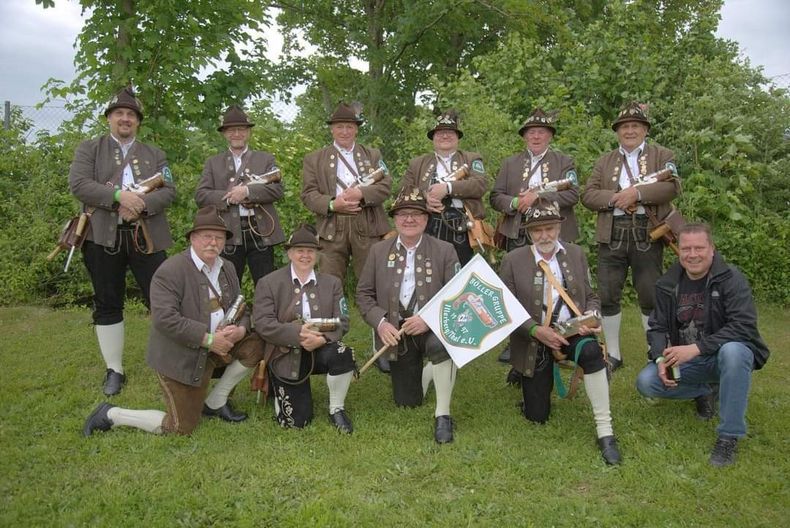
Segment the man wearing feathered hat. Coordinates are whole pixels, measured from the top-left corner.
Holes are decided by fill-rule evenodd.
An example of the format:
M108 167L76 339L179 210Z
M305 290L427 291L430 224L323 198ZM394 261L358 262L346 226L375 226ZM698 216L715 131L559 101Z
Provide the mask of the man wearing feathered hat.
M567 242L575 242L579 232L573 206L579 201L578 179L573 159L549 147L557 131L557 118L555 112L546 112L541 108L536 108L527 118L518 132L524 142L525 151L504 159L490 195L490 202L493 208L502 214L502 220L498 225L498 231L504 238L506 251L527 245L528 236L525 224L527 211L538 197L538 192L547 199L558 203L564 220L561 225L560 239ZM563 190L545 192L540 189L548 184L562 180L576 181ZM506 363L510 360L510 350L507 346L500 355L499 360ZM517 379L509 375L508 380Z
M190 434L199 423L201 416L218 417L225 421L236 422L246 419L246 415L233 410L227 400L231 391L262 358L262 344L256 336L248 335L251 320L246 312L237 321L222 325L223 319L241 291L235 270L219 256L230 233L213 205L198 211L187 237L190 247L166 260L155 273L151 285L152 310L147 362L157 373L166 404L166 411L124 409L105 403L100 404L86 420L83 430L85 436L117 426L130 426L157 434ZM225 372L207 397L208 387L214 368L226 364Z
M390 230L382 204L389 198L391 187L391 177L383 161L379 150L359 144L356 140L360 125L364 122L358 107L341 103L327 121L333 138L333 144L306 155L303 162L303 182L301 198L305 206L314 213L321 246L321 271L336 276L344 282L350 258L353 264L356 277L360 276L370 247Z
M390 214L394 219L398 236L379 242L371 249L357 286L356 301L363 318L375 331L377 348L387 344L394 401L397 406L414 407L422 404L427 386L423 384L423 359L432 362L431 377L436 389L435 428L434 438L437 443L453 442L453 423L450 412L450 405L457 369L445 348L417 313L460 269L456 251L450 243L425 235L429 215L429 211L425 196L419 188L403 189L391 207Z
M313 403L310 376L325 373L329 396L329 422L340 431L349 435L353 430L352 423L345 409L345 400L355 369L353 351L340 341L349 328L348 308L341 281L335 276L315 271L320 245L316 230L311 226L304 225L295 231L285 245L290 263L262 279L256 287L254 314L255 330L273 351L267 360L268 375L274 390L274 406L277 422L284 427L302 428L313 420Z
M407 169L402 178L401 189L409 189L418 188L426 194L428 208L430 215L426 233L437 238L451 243L455 248L462 267L473 257L473 250L469 242L466 209L477 219L485 218L485 209L481 199L488 189L488 181L484 169L481 155L475 152L459 150L459 141L463 136L457 110L448 110L437 117L434 127L426 133L433 146L433 151L411 160ZM466 164L466 170L463 175L457 172Z
M579 326L578 334L566 338L550 325L566 321L576 315L573 310L588 314L599 309L599 299L591 287L587 260L580 246L560 240L562 217L557 203L539 197L527 211L526 226L532 244L511 251L503 258L499 276L528 312L529 318L511 336L511 363L518 375L523 397L522 412L527 420L537 423L547 423L551 408L551 393L554 383L555 360L569 359L583 370L585 391L591 403L599 448L606 463L612 465L620 463L621 458L613 431L610 409L609 388L603 352L594 335L600 331L597 322ZM558 286L567 294L567 298L562 295ZM568 298L575 306L569 306Z
M646 106L635 101L627 104L622 108L612 125L619 142L618 148L599 158L584 188L582 203L597 214L596 237L598 244L598 259L597 274L603 320L603 329L613 371L623 364L619 341L622 293L630 267L641 311L643 327L647 330L648 316L654 307L655 285L662 272L663 252L664 244L662 240L650 241L651 216L660 221L667 217L672 209L672 201L680 192L680 184L672 151L647 139L651 124L648 118ZM672 170L672 178L652 183L639 183L640 178L666 168Z
M196 190L195 199L199 207L215 205L232 234L221 255L232 262L241 281L246 263L249 268L254 285L261 277L274 270L274 246L285 240L279 217L274 204L283 197L284 191L274 156L267 152L249 149L251 130L255 126L241 107L233 105L228 108L218 129L228 143L228 149L208 159L205 163L201 179Z
M175 185L163 150L137 140L137 131L143 119L143 106L130 87L121 90L111 99L104 113L110 132L98 138L82 142L76 150L69 174L70 191L81 203L83 212L91 213L82 252L84 261L93 286L93 308L92 318L99 344L99 348L106 366L103 391L107 397L119 393L126 380L123 364L124 339L125 335L123 313L126 288L126 271L130 268L142 292L146 306L150 306L149 287L153 274L166 257L165 250L173 244L165 212L175 198ZM137 191L136 184L161 173L162 186L145 194Z

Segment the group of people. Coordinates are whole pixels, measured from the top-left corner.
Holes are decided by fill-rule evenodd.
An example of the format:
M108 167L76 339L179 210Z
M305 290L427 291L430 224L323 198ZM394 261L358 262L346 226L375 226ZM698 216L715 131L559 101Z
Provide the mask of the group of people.
M354 266L356 306L371 329L375 349L385 348L377 367L390 375L394 404L406 407L421 406L432 383L436 392L434 439L440 445L454 440L454 424L450 410L457 369L446 349L417 313L475 254L468 233L469 223L486 218L483 197L490 189L481 154L458 149L463 135L456 111L443 112L427 135L433 151L411 160L388 212L383 206L392 194L392 177L379 151L355 141L363 120L357 108L341 103L328 120L333 144L304 156L301 201L315 216L315 227L303 224L286 239L274 205L284 194L274 156L248 148L253 124L240 106L229 107L219 128L229 148L206 162L195 196L198 207L185 251L167 258L165 251L172 243L165 212L175 197L175 186L163 151L135 140L144 107L128 87L112 99L105 112L110 133L79 145L69 175L70 188L91 218L82 252L94 289L93 321L106 369L103 391L108 397L119 393L126 380L123 368L124 331L123 314L127 266L131 269L152 314L147 363L158 373L167 411L123 409L103 402L87 417L84 435L125 425L157 433L191 434L203 415L237 423L247 418L227 400L234 387L249 376L272 399L276 419L283 427L302 427L314 419L310 376L326 373L329 421L343 434L354 430L344 402L356 369L355 353L341 340L350 327L344 288L349 262ZM497 229L507 252L499 269L503 281L528 312L528 319L513 334L503 357L513 367L508 379L522 387L522 413L531 423L548 421L558 361L571 360L580 370L592 409L599 448L606 464L620 464L621 456L613 430L609 394L609 376L624 364L619 344L622 290L630 267L649 347L648 364L638 375L637 390L646 396L695 400L698 416L712 419L717 399L720 403L718 436L709 461L716 466L732 463L738 439L746 435L745 416L752 370L762 368L769 353L757 330L755 308L748 281L717 252L706 224L687 224L677 231L678 262L662 275L664 240L650 236L656 223L671 214L680 186L672 151L647 140L650 122L642 104L628 103L612 124L620 146L599 159L581 194L573 159L549 148L557 131L555 115L536 108L518 131L526 150L504 160L490 194L490 205L502 214ZM597 212L598 293L593 289L585 252L573 243L580 233L573 210L580 197L583 205ZM248 266L256 289L252 310L237 314L241 277ZM553 325L600 311L603 317L588 319L566 336ZM273 248L284 241L289 263L275 271ZM162 185L153 190L139 183L159 173Z

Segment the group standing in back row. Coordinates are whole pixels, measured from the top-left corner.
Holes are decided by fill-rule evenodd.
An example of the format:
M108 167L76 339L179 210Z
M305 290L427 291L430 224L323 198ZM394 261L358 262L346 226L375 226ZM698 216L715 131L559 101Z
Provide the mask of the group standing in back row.
M341 103L328 120L333 143L304 157L301 200L316 216L316 227L302 227L287 240L289 264L274 273L273 247L286 240L274 204L284 196L274 156L248 148L253 125L240 107L229 107L219 128L229 148L207 161L195 196L200 209L189 236L190 249L163 262L171 240L165 212L176 192L163 152L135 140L144 109L130 89L122 90L106 108L110 134L79 145L69 177L71 189L92 217L82 254L94 287L94 325L107 369L103 391L109 396L119 393L125 381L122 360L124 344L123 312L126 266L131 268L154 317L147 362L158 372L168 412L126 410L102 403L86 421L84 434L126 424L154 432L190 433L202 415L234 422L247 418L227 402L232 389L255 367L255 377L271 382L276 416L282 426L301 427L313 419L310 374L327 373L330 422L342 433L354 430L344 404L354 367L354 352L340 341L349 327L343 285L350 260L359 281L355 295L362 316L372 329L375 345L390 347L379 367L391 373L394 402L400 406L420 406L431 382L436 389L435 439L439 444L454 441L450 404L457 371L450 357L416 312L474 255L467 233L470 223L486 217L482 200L489 186L481 155L458 148L463 135L456 111L444 112L427 135L433 151L410 161L389 214L395 219L395 236L381 240L390 231L383 204L390 198L392 179L379 151L355 141L362 119L356 108ZM751 371L762 366L769 355L759 335L748 282L715 253L710 231L695 224L678 231L679 263L662 278L663 239L651 236L656 224L671 216L680 185L672 151L646 140L651 125L643 105L628 103L612 124L620 146L598 160L581 196L583 205L597 212L598 296L590 284L586 256L574 242L579 233L573 209L580 197L574 160L549 148L556 131L556 116L536 108L518 131L527 149L504 160L490 195L491 206L503 215L497 229L508 252L502 265L502 278L531 316L514 334L507 359L513 368L509 379L523 388L522 414L529 420L543 424L548 419L555 361L571 358L581 369L595 419L599 448L608 465L621 462L612 427L606 362L596 335L602 330L595 324L581 326L577 336L563 338L550 325L600 309L612 372L623 365L619 344L622 290L630 267L650 345L651 365L640 374L638 388L645 395L695 399L699 416L711 418L717 389L721 400L721 424L710 462L720 466L732 462L738 438L742 437ZM256 286L251 331L249 317L228 321L246 263ZM140 185L156 174L162 177L156 189ZM215 367L221 377L210 394L207 389ZM657 293L671 297L654 312ZM667 279L680 286L661 286Z

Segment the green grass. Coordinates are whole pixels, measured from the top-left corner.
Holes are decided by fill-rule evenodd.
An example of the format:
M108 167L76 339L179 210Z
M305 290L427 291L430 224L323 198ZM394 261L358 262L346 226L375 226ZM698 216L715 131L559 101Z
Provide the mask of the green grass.
M785 348L790 341L788 310L764 305L760 311L761 330L773 353L765 369L755 374L748 415L749 437L741 442L737 465L723 469L711 468L706 461L715 437L715 423L695 420L692 402L648 402L640 398L632 385L645 356L636 309L629 307L624 316L626 367L616 373L612 386L613 418L625 464L619 468L606 468L596 447L590 405L582 393L573 401L555 401L548 426L529 425L515 409L520 392L504 385L505 367L497 363L495 350L460 370L452 410L457 423L456 441L441 447L433 442L433 392L422 409L402 410L392 405L389 379L373 369L352 386L346 403L356 431L352 436L337 435L326 419L327 390L322 377L313 378L317 420L305 430L282 430L272 419L271 406L256 406L254 393L237 389L233 402L251 417L237 426L214 421L203 422L191 437L160 437L125 427L85 439L80 435L84 419L103 397L100 390L103 371L87 308L53 311L36 307L0 308L2 333L0 387L0 526L539 526L784 526L790 518L788 408L790 397L784 381L790 364ZM127 315L127 388L111 402L129 408L163 408L158 384L144 360L148 328L147 318L139 312ZM367 354L369 331L355 314L348 342Z

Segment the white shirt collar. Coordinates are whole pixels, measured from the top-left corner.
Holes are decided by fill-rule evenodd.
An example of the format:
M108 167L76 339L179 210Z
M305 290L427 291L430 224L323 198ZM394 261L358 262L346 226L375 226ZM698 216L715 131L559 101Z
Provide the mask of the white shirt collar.
M340 152L343 154L352 154L355 147L355 143L353 144L352 145L350 149L346 149L340 146L337 142L333 142L334 147Z
M619 148L620 153L626 156L631 157L638 156L644 149L646 145L646 141L643 141L639 146L630 153L626 152L626 151L621 145Z
M307 282L302 283L295 271L293 264L291 263L290 267L292 282L299 281L300 285L303 287L308 284L309 284L311 280L317 285L317 278L313 269L307 277Z
M111 138L121 147L125 154L134 143L136 141L136 137L132 138L133 139L129 142L124 144L117 138L112 134L110 134Z
M241 158L248 150L248 145L245 145L245 147L241 154L237 155L229 148L229 151L234 158Z
M217 272L222 268L223 260L219 255L216 259L213 267L209 267L206 263L202 261L190 245L190 252L191 258L194 264L199 271L203 272L204 268L208 273Z
M527 151L529 155L531 160L539 160L543 158L546 154L548 152L549 148L547 147L543 152L537 155L534 155L531 150L527 149Z
M535 259L535 263L538 264L541 260L545 260L549 262L555 258L560 251L565 252L565 249L560 240L558 239L556 243L555 249L551 257L547 260L541 255L534 245L532 246L533 254Z
M400 236L397 237L396 246L396 248L403 247L408 250L412 250L418 248L421 243L423 237L422 234L420 238L416 243L413 248L408 248L401 240Z
M444 161L449 162L453 157L456 153L456 151L453 152L449 154L450 155L444 156L441 155L437 152L435 152L435 156L440 159Z

